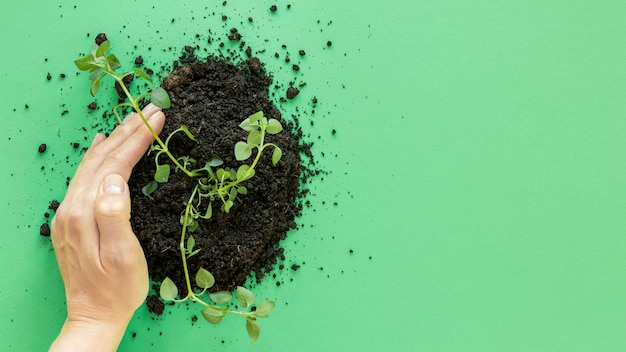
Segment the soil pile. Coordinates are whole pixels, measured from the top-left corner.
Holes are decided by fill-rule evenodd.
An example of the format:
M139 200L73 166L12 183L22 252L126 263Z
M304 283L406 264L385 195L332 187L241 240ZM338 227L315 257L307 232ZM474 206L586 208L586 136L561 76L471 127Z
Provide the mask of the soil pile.
M224 167L238 168L243 163L235 160L234 149L236 142L245 140L247 133L238 127L242 120L261 110L267 118L279 119L285 130L277 135L266 135L266 141L277 145L284 151L278 166L272 166L270 148L264 151L253 178L244 182L249 194L239 196L229 214L220 211L221 201L213 201L213 218L201 221L198 229L192 233L200 252L188 260L192 280L200 266L213 273L216 280L215 290L232 290L235 286L244 284L248 275L253 271L258 281L271 269L283 252L279 244L289 230L297 227L294 219L302 210L298 199L302 194L300 182L304 169L300 154L310 154L308 145L301 143L301 133L298 126L281 119L281 114L269 97L268 92L272 81L257 58L250 58L237 65L211 56L204 60L198 60L191 53L176 70L164 79L162 86L169 92L172 107L164 111L167 117L166 125L161 135L163 139L182 125L186 125L195 137L196 142L190 141L183 133L175 134L169 148L176 157L189 156L197 161L196 167L201 168L213 153L224 159ZM168 183L162 185L152 194L153 200L143 195L140 189L152 180L155 172L154 153L144 157L135 168L129 183L132 196L132 226L146 254L151 278L158 283L168 276L184 291L184 278L179 247L181 228L180 217L196 181L179 172L172 172ZM160 164L170 162L164 154L159 160Z

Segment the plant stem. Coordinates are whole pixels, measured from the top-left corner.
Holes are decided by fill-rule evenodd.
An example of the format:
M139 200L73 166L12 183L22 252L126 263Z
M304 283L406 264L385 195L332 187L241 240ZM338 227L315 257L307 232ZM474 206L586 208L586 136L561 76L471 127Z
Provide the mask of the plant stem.
M185 214L183 220L183 225L181 233L181 238L179 246L181 253L182 261L186 283L188 292L187 296L193 298L191 299L197 298L192 289L190 279L187 263L185 243L185 239L188 219L189 219L189 213L193 203L192 203L196 193L198 189L197 185L194 189L185 209Z
M198 190L198 186L195 186L194 189L185 209L185 214L183 218L183 227L181 233L181 239L179 244L187 289L187 295L183 300L183 301L188 298L206 307L220 311L225 314L232 314L241 316L245 318L252 313L243 311L233 311L228 308L223 308L206 303L196 295L191 286L191 281L188 268L185 244L186 232L189 215L193 200Z

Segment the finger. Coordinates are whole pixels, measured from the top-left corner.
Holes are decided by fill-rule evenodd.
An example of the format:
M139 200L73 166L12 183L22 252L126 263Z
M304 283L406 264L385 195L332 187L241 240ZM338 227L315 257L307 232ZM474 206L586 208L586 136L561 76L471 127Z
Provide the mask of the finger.
M131 266L141 261L142 257L137 258L138 254L141 253L141 248L132 230L130 223L130 213L131 209L130 200L130 196L127 183L121 175L112 174L105 177L98 191L98 195L95 202L94 213L100 237L100 258L104 269L115 269L114 266L119 266L124 267Z
M131 113L124 121L124 125L118 125L106 140L101 141L99 136L96 144L90 147L79 165L66 194L66 198L74 194L74 189L79 189L84 186L110 153L122 144L142 126L143 122L137 113ZM146 119L150 119L153 115L161 112L161 109L149 103L142 112Z
M147 150L154 140L152 133L146 128L139 128L115 149L110 152L103 161L101 165L95 173L93 182L100 184L106 175L113 174L119 174L127 181L133 168L137 163L145 154ZM163 127L165 120L165 115L160 111L151 116L148 122L155 133L159 134Z

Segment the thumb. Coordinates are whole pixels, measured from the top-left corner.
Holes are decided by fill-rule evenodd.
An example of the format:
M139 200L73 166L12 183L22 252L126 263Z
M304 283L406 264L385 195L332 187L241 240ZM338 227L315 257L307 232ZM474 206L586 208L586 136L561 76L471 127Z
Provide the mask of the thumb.
M105 177L99 189L94 208L96 221L100 235L100 244L101 250L108 250L123 249L129 245L134 245L137 241L131 228L130 221L130 196L127 184L125 180L122 176L116 174L112 174Z

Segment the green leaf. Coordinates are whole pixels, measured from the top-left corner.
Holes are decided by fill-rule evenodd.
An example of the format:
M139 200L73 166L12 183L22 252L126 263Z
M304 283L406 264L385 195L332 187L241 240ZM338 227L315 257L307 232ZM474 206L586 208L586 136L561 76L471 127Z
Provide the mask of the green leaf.
M102 73L104 70L104 68L99 68L97 69L91 73L89 78L92 82L93 81L99 77Z
M248 333L251 343L254 343L258 338L260 334L260 324L255 320L247 319L246 324L246 329Z
M193 232L198 228L199 224L197 220L191 220L187 225L187 229L189 232Z
M222 180L226 180L230 178L231 177L231 173L221 168L216 171L216 173L217 179L221 182Z
M154 176L154 180L157 182L161 183L165 183L168 181L170 173L170 165L168 164L164 164L162 165L158 165Z
M191 252L193 249L195 245L195 238L194 240L193 236L190 236L187 241L187 245L186 247L187 251Z
M221 165L224 163L223 161L218 155L214 154L210 154L210 157L208 163L206 164L212 167L216 167Z
M247 142L250 148L257 147L260 145L262 138L263 134L258 130L252 130L254 131L250 131L247 137Z
M239 125L239 127L248 132L255 130L258 130L258 124L256 123L252 123L249 118L244 119Z
M150 197L152 200L151 194L155 191L156 191L158 187L158 183L156 181L152 181L150 182L142 188L142 193L146 196Z
M281 124L278 120L274 119L270 119L266 128L266 132L270 134L276 134L282 131L283 129L282 125Z
M230 210L234 204L233 201L229 200L228 200L223 204L222 209L225 213L229 213L230 211Z
M111 69L115 69L121 67L121 64L117 58L114 54L110 54L106 57L106 61L108 62Z
M206 308L201 311L202 316L210 323L215 325L220 323L223 319L224 313L218 310L211 308Z
M100 79L98 76L92 83L90 88L92 96L95 96L98 91L100 87Z
M239 179L243 180L246 173L250 168L250 166L246 164L244 164L239 167L237 171L237 179Z
M240 141L241 142L237 142L234 149L236 160L241 161L248 159L252 154L252 151L248 143Z
M229 193L228 200L234 202L238 193L236 187L232 187L234 188L231 188Z
M187 255L187 259L195 255L201 251L201 249L197 249L193 251Z
M249 117L250 121L250 122L255 123L261 121L263 117L264 116L263 111L258 111L258 112L254 114Z
M244 308L246 308L250 306L254 303L255 299L254 295L251 291L246 288L241 286L237 286L236 292L237 294L237 300L240 306Z
M212 216L212 205L210 202L208 206L204 216L205 219L210 219Z
M176 298L178 294L178 290L174 282L168 277L166 277L161 284L160 289L160 297L164 300L168 301L173 300Z
M96 55L97 50L99 47L99 45L94 42L93 47L92 45L91 55L95 57Z
M254 313L255 316L264 318L268 316L275 306L275 302L266 300L259 303L255 312Z
M195 278L197 286L203 289L207 289L213 286L215 282L214 276L208 271L205 269L201 267L198 271Z
M170 107L171 105L170 99L168 93L161 87L156 87L151 93L151 99L152 103L158 107L163 108L165 109Z
M239 194L246 195L248 193L247 188L243 186L239 186L238 188L237 186L237 190Z
M199 224L197 220L196 221L197 216L190 215L186 218L184 214L183 213L180 217L180 222L181 226L185 226L188 232L193 232L198 228ZM194 241L194 246L195 244L195 239ZM186 219L186 223L185 225L185 221Z
M181 131L185 133L190 140L195 141L195 138L192 133L191 133L186 125L181 125L178 129L178 131Z
M100 67L95 64L94 60L94 56L90 54L87 55L74 61L75 64L78 69L82 71L90 70L93 68L97 69Z
M272 155L272 163L275 167L280 160L282 156L282 150L277 146L275 146Z
M210 293L209 295L212 301L216 303L217 304L223 304L227 303L232 300L232 295L230 292L224 291L218 291L220 292Z
M110 46L110 42L107 40L102 43L99 46L96 52L96 57L104 57Z
M152 83L152 79L149 75L139 68L135 68L134 71L136 74L148 81Z
M235 170L231 168L227 168L226 170L227 170L229 174L229 178L233 181L237 180L237 175Z

